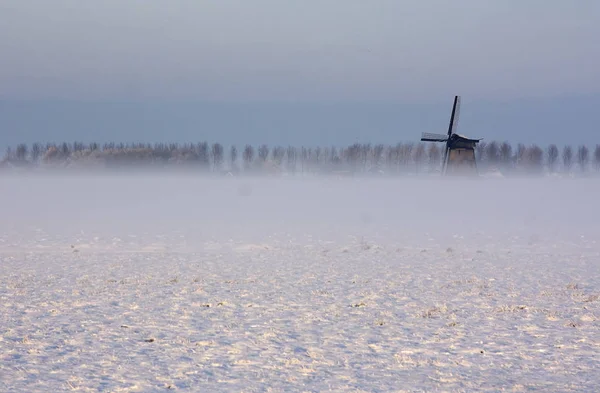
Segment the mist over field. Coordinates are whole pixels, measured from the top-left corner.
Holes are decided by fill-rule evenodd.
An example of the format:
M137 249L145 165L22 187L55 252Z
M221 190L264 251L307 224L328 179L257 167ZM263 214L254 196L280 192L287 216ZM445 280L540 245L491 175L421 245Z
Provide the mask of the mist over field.
M8 176L3 178L0 212L5 230L13 228L35 228L62 235L77 236L97 234L102 236L180 233L196 243L187 244L202 250L201 241L247 240L246 237L265 238L272 235L373 236L390 241L408 236L418 239L432 233L443 236L489 234L552 236L556 238L595 233L600 224L600 213L594 208L600 187L595 179L528 178L518 179L488 178L440 178L436 176L423 178L337 178L333 176L296 178L273 178L255 177L233 178L212 178L190 174L157 174L135 174Z

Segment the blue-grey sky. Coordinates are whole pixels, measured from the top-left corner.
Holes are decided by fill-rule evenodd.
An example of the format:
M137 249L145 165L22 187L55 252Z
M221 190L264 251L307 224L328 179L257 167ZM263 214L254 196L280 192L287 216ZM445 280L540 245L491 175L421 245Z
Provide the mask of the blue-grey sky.
M89 2L74 0L5 0L0 3L0 146L19 141L77 139L86 141L116 139L125 141L192 140L320 144L361 140L388 142L418 139L421 131L443 131L454 93L463 96L460 130L473 137L543 143L547 135L560 143L564 131L577 142L597 140L596 111L600 102L600 2L596 0L504 0L500 1L462 0L453 2L445 0L322 0L318 1L242 0L195 1L108 0Z

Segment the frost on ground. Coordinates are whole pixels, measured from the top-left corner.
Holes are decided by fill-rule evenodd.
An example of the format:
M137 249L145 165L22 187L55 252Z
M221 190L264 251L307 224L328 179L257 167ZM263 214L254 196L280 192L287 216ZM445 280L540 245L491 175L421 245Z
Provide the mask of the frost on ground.
M210 391L215 392L317 391L356 392L473 391L593 391L600 381L600 253L598 217L593 204L600 187L592 182L491 180L465 183L464 199L446 203L437 192L455 196L462 195L452 184L417 180L254 180L251 193L238 194L236 182L195 179L51 179L7 179L8 191L2 197L0 243L0 391L21 392L73 391L110 392Z

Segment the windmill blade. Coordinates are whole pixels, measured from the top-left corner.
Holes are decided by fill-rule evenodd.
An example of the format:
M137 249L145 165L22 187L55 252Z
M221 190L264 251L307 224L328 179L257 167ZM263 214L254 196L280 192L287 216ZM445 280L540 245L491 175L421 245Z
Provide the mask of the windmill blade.
M461 97L459 96L455 96L452 112L449 126L448 131L448 136L449 136L455 133L458 125L458 120L460 111L460 107Z
M432 133L422 133L422 136L421 141L440 142L446 142L448 138L447 135Z

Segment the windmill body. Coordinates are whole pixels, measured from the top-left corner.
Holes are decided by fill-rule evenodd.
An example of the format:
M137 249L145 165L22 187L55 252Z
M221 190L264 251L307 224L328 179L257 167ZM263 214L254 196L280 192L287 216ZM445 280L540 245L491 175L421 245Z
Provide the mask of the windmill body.
M423 133L421 141L432 142L445 142L446 146L442 163L442 175L451 174L478 175L475 154L475 148L480 139L471 139L456 133L460 108L460 96L455 96L447 135L439 134Z

